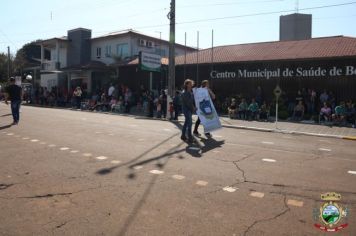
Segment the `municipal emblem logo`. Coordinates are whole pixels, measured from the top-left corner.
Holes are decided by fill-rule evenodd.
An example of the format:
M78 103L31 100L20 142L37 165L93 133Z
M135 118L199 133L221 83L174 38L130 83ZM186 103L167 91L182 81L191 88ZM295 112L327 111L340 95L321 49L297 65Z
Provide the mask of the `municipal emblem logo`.
M338 203L341 199L341 195L337 193L334 192L330 193L321 194L321 200L325 202L319 207L314 209L314 218L315 222L314 226L319 229L326 232L336 232L347 227L348 223L346 222L348 213L348 209L343 207Z

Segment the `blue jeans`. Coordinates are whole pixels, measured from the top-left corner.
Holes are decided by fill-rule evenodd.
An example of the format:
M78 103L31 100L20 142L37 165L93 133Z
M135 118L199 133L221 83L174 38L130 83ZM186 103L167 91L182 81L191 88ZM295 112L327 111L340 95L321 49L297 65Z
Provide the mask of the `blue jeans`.
M11 104L11 109L14 122L19 122L20 116L20 109L21 101L12 101Z
M192 112L189 110L183 109L183 115L184 113L185 120L182 130L182 137L186 137L186 133L188 132L188 138L191 138L192 136Z

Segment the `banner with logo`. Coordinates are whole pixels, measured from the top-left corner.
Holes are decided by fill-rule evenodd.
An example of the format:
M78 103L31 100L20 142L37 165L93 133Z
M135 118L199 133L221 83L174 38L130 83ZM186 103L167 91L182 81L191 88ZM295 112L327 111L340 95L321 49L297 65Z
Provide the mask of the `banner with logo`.
M197 108L197 114L199 117L204 128L204 132L206 133L214 131L221 128L222 127L220 121L220 120L215 108L208 91L206 88L196 88L194 89L193 89L196 108Z

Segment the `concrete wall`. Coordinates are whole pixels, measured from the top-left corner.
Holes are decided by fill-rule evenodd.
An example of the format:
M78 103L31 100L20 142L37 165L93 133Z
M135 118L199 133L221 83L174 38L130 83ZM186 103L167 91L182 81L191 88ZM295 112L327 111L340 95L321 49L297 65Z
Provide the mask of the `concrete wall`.
M67 62L68 66L78 65L83 64L85 64L89 62L91 58L90 56L91 48L91 30L84 29L78 28L80 29L76 29L68 31L69 47L68 45Z
M292 15L281 16L280 19L280 40L283 41L296 40L300 40L311 39L312 37L312 15L306 14L290 14Z

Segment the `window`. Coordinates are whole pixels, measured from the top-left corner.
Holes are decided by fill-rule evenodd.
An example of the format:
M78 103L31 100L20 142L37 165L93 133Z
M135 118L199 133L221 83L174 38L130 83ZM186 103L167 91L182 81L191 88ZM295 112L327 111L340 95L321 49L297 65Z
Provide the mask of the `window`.
M101 49L99 46L96 50L96 52L97 58L101 58Z
M161 56L166 56L166 50L164 49L156 48L155 53Z
M105 56L107 57L111 57L111 45L107 45L106 47L106 51Z
M127 57L129 57L129 48L127 43L123 43L125 44L117 44L117 53L116 51L117 56L122 58L123 59Z

